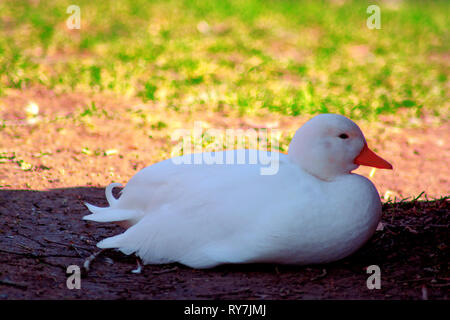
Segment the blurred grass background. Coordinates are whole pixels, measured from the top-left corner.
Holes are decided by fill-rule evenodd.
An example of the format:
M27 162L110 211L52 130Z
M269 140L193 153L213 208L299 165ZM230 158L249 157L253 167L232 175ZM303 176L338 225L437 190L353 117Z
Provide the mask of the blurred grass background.
M261 110L293 116L323 112L336 112L353 118L372 120L383 114L420 117L427 114L446 121L449 115L448 91L449 87L449 1L282 1L237 0L161 1L130 0L118 1L57 0L53 1L0 1L0 95L6 95L9 89L24 89L38 85L61 93L68 92L93 93L109 92L130 97L139 97L145 102L153 101L177 112L234 110L240 115L257 115ZM67 7L74 4L81 8L81 30L70 30L66 27ZM368 30L366 8L371 4L378 4L381 10L381 29Z

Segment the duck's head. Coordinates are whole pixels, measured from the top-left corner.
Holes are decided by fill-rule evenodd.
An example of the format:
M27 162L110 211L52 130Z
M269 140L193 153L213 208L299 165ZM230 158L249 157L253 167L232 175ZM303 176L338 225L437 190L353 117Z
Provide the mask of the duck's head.
M392 169L392 165L377 155L368 148L364 135L358 126L352 121L344 116L333 114L320 114L307 121L302 127L297 130L290 144L288 155L291 161L299 165L304 170L320 179L328 181L334 179L335 177L349 173L362 165L385 169Z

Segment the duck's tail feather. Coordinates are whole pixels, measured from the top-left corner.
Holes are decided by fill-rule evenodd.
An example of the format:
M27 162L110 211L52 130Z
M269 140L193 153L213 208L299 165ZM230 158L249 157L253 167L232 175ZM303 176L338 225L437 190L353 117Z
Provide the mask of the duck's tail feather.
M97 247L102 249L113 248L120 248L120 249L123 253L128 255L137 251L129 247L124 247L123 248L122 243L125 237L124 233L118 235L104 239L101 241L97 243Z
M83 220L87 220L99 222L114 222L119 221L130 220L135 218L140 214L134 210L119 209L103 208L96 207L87 203L85 204L93 214L87 215L82 218Z
M117 249L123 253L128 255L134 253L141 258L144 264L158 264L175 262L174 256L172 253L172 244L164 241L167 238L158 239L161 234L161 230L159 225L154 223L156 221L150 216L146 217L150 219L144 223L140 222L132 226L123 233L115 236L104 239L96 244L98 248L105 249ZM177 252L181 250L184 254L183 246L179 246L180 242L176 241L177 245L175 247Z
M137 217L140 213L135 210L122 209L116 207L119 200L114 197L112 193L113 188L122 185L119 183L112 183L107 186L105 190L106 198L110 206L108 207L98 207L88 203L84 203L92 214L85 216L81 219L99 222L111 222L129 220Z
M123 185L119 183L111 183L106 187L105 192L106 198L111 208L115 204L116 204L118 200L113 196L112 191L114 187L120 187Z

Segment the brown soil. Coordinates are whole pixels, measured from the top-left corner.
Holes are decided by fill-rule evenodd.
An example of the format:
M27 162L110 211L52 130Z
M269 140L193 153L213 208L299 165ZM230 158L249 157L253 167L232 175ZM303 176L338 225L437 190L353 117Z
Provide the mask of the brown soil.
M225 107L221 112L209 113L196 110L170 111L164 105L152 104L142 105L140 101L111 96L55 93L45 89L35 88L22 91L9 91L0 101L0 119L5 119L0 132L0 299L238 299L449 299L448 242L449 207L448 200L386 203L383 208L384 229L377 232L370 242L356 254L340 262L322 266L299 267L266 265L224 266L210 270L194 270L178 265L148 266L138 275L129 273L135 266L135 259L113 251L106 252L95 261L90 272L82 280L82 290L69 290L66 286L66 267L73 264L81 266L85 258L96 251L95 242L121 232L120 228L113 225L87 223L80 218L88 212L82 203L86 201L104 206L104 186L112 182L126 183L132 175L142 168L170 156L171 147L170 132L178 127L192 127L192 121L202 120L217 128L277 127L290 134L306 119L264 114L256 116L239 117ZM449 193L449 124L435 124L426 117L415 127L402 128L391 123L392 118L378 124L359 122L371 147L395 166L393 171L379 170L371 177L384 199L414 198L424 192L421 197L438 198ZM381 266L381 290L368 290L366 284L367 274L365 268L370 265ZM27 120L24 108L31 100L40 106L39 118L34 124ZM98 115L75 121L73 116L94 100ZM372 171L368 168L360 168L357 172L367 176ZM147 117L135 116L139 109ZM157 126L158 122L164 122L166 127Z
M95 188L70 188L47 191L0 190L1 207L0 238L0 299L241 299L447 299L450 276L448 266L449 250L448 246L449 208L448 198L433 202L406 202L402 204L385 204L383 217L384 229L377 232L368 244L354 255L336 263L320 266L305 267L265 265L241 265L223 266L208 270L194 270L177 264L167 265L145 266L141 274L129 273L136 267L135 258L113 251L107 251L94 261L88 274L81 281L81 290L69 290L66 286L66 268L70 265L82 266L84 259L97 250L94 244L103 238L121 232L120 227L108 224L86 223L80 219L86 212L83 200L106 206L103 189ZM367 278L366 267L377 264L381 270L381 289L369 290L366 285Z

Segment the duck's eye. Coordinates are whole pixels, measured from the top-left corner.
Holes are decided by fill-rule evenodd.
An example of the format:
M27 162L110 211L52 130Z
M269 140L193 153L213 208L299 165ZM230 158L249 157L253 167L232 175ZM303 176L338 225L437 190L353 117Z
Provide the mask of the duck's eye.
M339 138L343 139L347 139L349 136L347 134L343 133L344 134L340 134L339 137Z

